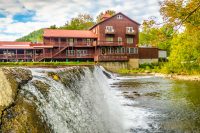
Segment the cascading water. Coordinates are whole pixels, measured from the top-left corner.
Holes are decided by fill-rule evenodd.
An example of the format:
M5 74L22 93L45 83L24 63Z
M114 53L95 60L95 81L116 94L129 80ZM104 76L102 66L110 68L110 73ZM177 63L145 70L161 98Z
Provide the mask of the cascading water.
M6 87L2 94L10 94L7 96L12 96L11 93L4 93L12 91L10 87L15 87L16 93L15 92L14 102L2 111L0 126L0 132L15 132L19 133L24 132L37 133L35 132L47 133L51 132L62 133L117 133L150 132L200 132L200 101L199 97L200 91L200 86L199 82L194 82L178 81L152 76L120 76L108 72L101 67L70 67L68 68L51 69L41 68L30 68L30 70L18 69L7 69L7 75L12 76L8 79L0 75L3 80L1 86ZM3 101L1 104L5 102L10 101L2 97ZM13 86L9 85L14 82Z
M72 71L65 72L64 68L62 69L31 69L34 78L22 87L22 91L27 99L34 102L42 116L43 121L45 121L53 132L64 133L120 133L124 132L123 123L123 118L120 111L120 107L119 103L115 97L112 93L106 79L107 78L103 73L102 69L96 67L92 70L87 67L83 68L72 68L71 67ZM68 80L64 83L60 81L57 81L48 76L48 72L55 72L60 74L61 78ZM45 93L36 86L34 84L35 81L40 81L48 87L48 93ZM65 68L66 70L71 68Z

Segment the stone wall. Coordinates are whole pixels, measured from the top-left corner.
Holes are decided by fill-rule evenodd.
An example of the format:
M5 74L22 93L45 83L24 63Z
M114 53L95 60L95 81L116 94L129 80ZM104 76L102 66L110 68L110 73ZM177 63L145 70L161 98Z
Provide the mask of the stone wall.
M129 67L129 66L128 62L100 62L97 64L103 66L106 70L114 72L116 72L121 69L128 69Z
M156 59L139 59L139 64L145 64L158 63L158 58L154 58Z
M122 69L132 69L139 68L140 63L141 64L146 64L144 63L149 64L154 63L158 63L158 59L129 59L129 61L121 62L99 62L98 65L100 65L104 67L105 69L113 72L117 72Z

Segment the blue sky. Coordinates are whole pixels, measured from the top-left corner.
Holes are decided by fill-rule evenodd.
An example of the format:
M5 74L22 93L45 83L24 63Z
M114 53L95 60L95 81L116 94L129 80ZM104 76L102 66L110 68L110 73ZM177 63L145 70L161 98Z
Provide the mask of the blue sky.
M52 0L0 0L0 41L5 41L14 40L29 33L34 30L47 27L54 24L58 26L64 25L67 21L81 13L87 13L91 14L95 18L102 11L109 9L114 10L117 12L121 12L125 14L136 21L140 23L145 19L147 19L152 16L157 16L155 17L161 18L159 11L159 1L163 0L94 0Z

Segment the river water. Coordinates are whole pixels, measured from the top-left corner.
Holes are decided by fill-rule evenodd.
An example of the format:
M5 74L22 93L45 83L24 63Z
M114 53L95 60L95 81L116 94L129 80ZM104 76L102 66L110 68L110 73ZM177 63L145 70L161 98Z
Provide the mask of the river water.
M37 69L31 68L34 79L22 87L24 94L28 100L35 102L39 111L41 112L43 120L47 122L52 131L58 133L124 133L169 132L200 132L200 82L178 81L158 77L150 76L118 76L105 71L104 68L96 67L92 70L87 67L82 69L79 75L75 75L74 72L62 72L64 69ZM46 74L53 71L54 72L61 72L61 77L68 78L69 81L66 85L59 81L55 81ZM48 93L47 95L43 94L39 88L32 83L37 80L49 85Z
M200 132L200 82L188 81L179 81L167 79L159 77L151 76L125 76L121 77L117 77L109 80L110 85L114 91L116 96L119 98L127 121L126 124L126 132L181 132Z

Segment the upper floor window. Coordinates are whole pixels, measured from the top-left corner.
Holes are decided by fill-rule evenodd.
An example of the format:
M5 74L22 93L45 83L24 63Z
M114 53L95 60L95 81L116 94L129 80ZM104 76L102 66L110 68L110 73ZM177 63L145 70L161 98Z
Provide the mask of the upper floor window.
M106 31L111 32L114 30L113 27L114 26L106 26Z
M117 19L122 19L123 18L122 15L117 15Z
M133 27L126 27L126 32L130 33L134 32Z
M87 40L87 45L90 45L91 41L91 39L87 39L86 42Z

